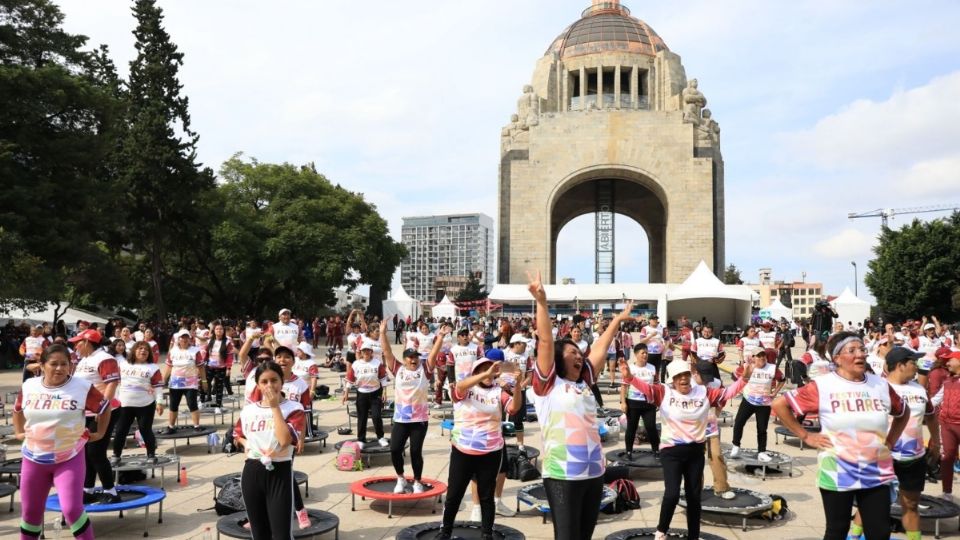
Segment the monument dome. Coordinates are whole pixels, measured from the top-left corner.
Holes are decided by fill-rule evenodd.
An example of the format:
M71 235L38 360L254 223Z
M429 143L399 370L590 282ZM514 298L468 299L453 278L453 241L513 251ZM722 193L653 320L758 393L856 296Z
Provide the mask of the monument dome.
M581 18L566 29L556 38L546 52L547 56L556 52L562 59L581 55L607 51L617 51L637 53L655 57L658 52L668 50L660 36L644 22L630 15L630 10L616 1L595 1L592 6L583 11Z

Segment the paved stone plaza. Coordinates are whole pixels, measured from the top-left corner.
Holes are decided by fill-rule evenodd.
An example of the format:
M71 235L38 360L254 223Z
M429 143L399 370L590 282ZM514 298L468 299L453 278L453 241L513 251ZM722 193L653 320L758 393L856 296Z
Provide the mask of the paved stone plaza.
M332 433L323 453L317 453L317 444L308 445L304 454L295 458L295 469L306 473L310 476L309 495L305 500L307 508L331 511L341 518L341 539L390 539L407 526L440 519L427 500L412 506L396 503L393 518L387 518L387 503L357 500L357 510L352 513L348 484L367 476L393 475L388 456L380 459L371 468L361 472L342 472L335 469L333 443L349 437L336 435L336 427L347 422L345 410L338 399L316 403L320 427ZM766 481L747 475L729 463L731 485L783 496L791 509L786 521L748 520L748 531L741 532L739 519L719 519L705 514L703 531L729 539L813 539L822 537L824 521L820 498L815 486L816 452L810 449L800 450L795 439L777 444L770 425L770 449L795 457L794 477L770 477ZM172 469L168 470L167 485L168 497L164 503L164 523L156 524L156 509L151 507L150 538L201 539L205 526L215 531L216 516L212 510L197 512L213 506L212 479L220 475L242 470L243 455L208 454L205 442L196 438L189 447L178 441L178 451L188 471L189 486L182 487L171 481ZM601 515L594 537L601 538L619 529L656 526L663 487L659 474L654 471L633 477L643 502L640 509L617 515ZM140 538L143 530L143 510L136 510L119 519L117 514L91 514L98 538ZM424 476L446 481L449 444L440 431L440 420L432 420L424 451L425 467ZM511 518L497 517L497 522L521 530L529 540L552 538L551 524L543 525L539 514L528 509ZM20 508L19 499L15 494L14 512L5 512L7 499L0 500L0 538L13 538L17 534ZM0 374L0 391L11 392L19 386L20 372L8 371ZM508 479L504 493L506 505L515 507L515 493L523 484ZM527 445L541 448L538 425L530 422L527 426ZM755 428L752 419L745 429L744 447L756 447ZM940 523L945 536L957 537L958 523L952 519ZM321 370L322 383L334 388L339 384L339 374ZM723 441L729 442L732 435L732 418L720 428ZM679 508L672 525L685 527L685 514ZM161 441L158 453L173 453L173 443ZM925 534L932 538L934 523L923 523ZM49 528L58 517L53 513L46 513L46 523ZM927 493L940 494L939 486L927 483ZM11 446L10 457L19 457L15 442L6 441ZM458 518L469 519L469 506L463 506ZM622 442L605 444L605 450L620 449ZM160 487L159 472L156 480L148 480L145 484ZM735 414L737 401L727 405L726 410ZM711 484L710 470L707 466L705 483ZM736 357L737 353L728 347L728 358ZM129 449L134 454L143 450ZM322 538L333 539L332 533Z

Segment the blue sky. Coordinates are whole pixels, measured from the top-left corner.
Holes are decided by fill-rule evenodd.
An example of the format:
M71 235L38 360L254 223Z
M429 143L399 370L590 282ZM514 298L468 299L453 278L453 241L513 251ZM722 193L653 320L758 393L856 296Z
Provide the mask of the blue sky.
M657 31L671 50L681 55L688 77L697 77L720 129L726 169L727 257L752 281L760 267L773 267L775 279L822 281L829 295L853 285L852 261L859 263L861 296L869 298L862 281L880 219L847 220L848 212L960 202L960 3L951 1L827 1L771 2L766 0L659 2L628 0L622 2ZM500 128L507 122L536 62L554 38L590 3L585 0L504 0L425 2L370 1L366 2L215 0L163 0L167 30L186 56L181 76L199 141L199 159L215 169L236 151L271 162L313 163L332 180L361 193L378 206L398 238L402 216L479 211L495 217ZM89 36L91 44L107 43L122 73L134 55L130 2L115 0L61 0L67 30ZM593 277L591 215L569 223L559 238L558 274L589 283ZM646 246L640 226L620 217L618 229L618 281L646 281ZM899 217L893 227L912 217Z

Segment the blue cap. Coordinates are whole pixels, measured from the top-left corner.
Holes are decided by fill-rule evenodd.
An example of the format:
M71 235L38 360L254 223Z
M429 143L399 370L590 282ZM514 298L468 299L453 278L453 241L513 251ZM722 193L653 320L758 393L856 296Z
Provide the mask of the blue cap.
M504 354L502 350L497 348L491 348L485 352L484 358L494 361L504 361Z

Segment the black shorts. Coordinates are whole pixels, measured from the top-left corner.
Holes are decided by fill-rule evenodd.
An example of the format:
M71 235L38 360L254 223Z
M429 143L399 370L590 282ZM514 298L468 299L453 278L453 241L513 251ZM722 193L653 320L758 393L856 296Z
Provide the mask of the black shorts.
M926 478L927 467L925 458L921 457L910 461L900 461L894 460L894 468L899 484L899 490L918 493L923 491Z
M197 402L198 393L198 389L170 389L169 400L169 410L174 413L178 412L181 400L185 395L187 403L188 411L193 412L198 410L198 400Z
M508 469L509 461L507 456L506 447L501 449L501 459L500 464L499 473L507 473Z
M524 422L526 414L526 396L525 392L521 392L521 404L520 409L516 415L506 415L507 421L508 421L514 424L515 432L520 433L524 432Z

